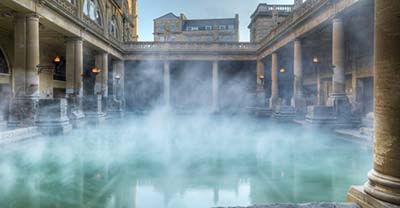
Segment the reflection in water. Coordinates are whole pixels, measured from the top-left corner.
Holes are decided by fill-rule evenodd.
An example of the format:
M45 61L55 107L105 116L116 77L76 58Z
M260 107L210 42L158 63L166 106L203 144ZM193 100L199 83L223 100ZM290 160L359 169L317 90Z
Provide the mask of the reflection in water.
M336 138L328 133L305 130L299 127L285 124L279 124L248 118L228 117L173 116L157 113L144 117L135 117L128 120L110 122L103 126L78 130L67 136L36 139L20 144L2 147L0 155L0 207L116 207L121 208L170 207L204 207L259 204L273 202L340 201L344 201L347 189L352 184L360 184L367 179L365 174L370 168L372 156L371 149Z

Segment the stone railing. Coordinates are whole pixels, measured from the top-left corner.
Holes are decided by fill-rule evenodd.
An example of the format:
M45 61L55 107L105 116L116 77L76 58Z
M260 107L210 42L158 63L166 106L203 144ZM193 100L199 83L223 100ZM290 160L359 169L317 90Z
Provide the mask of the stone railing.
M275 38L280 34L286 30L295 23L299 19L307 14L311 13L314 9L318 8L322 5L330 1L331 0L306 0L302 5L295 9L277 26L262 40L260 41L260 45L263 46L267 45Z
M258 49L257 44L251 43L244 43L238 42L240 43L226 42L129 42L124 45L124 49L128 52L143 51L147 52L147 51L151 52L166 51L194 51L192 52L201 51L229 51L236 52L234 51L249 52L254 52Z
M50 5L53 7L60 9L68 14L69 14L76 17L78 13L78 9L77 9L76 5L72 4L66 0L42 0L45 4Z

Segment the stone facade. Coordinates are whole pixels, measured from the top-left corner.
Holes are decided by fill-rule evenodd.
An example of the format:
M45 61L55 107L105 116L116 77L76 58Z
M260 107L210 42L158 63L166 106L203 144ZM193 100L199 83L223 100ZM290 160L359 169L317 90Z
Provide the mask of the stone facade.
M169 13L154 20L154 41L159 42L174 42L178 41L183 42L239 42L239 16L235 14L235 18L217 19L189 19L183 14L177 17L174 13Z
M248 27L250 30L250 42L259 42L268 35L270 31L286 18L292 10L293 6L291 5L270 5L263 3L258 5L257 9L255 11L251 16L251 22Z

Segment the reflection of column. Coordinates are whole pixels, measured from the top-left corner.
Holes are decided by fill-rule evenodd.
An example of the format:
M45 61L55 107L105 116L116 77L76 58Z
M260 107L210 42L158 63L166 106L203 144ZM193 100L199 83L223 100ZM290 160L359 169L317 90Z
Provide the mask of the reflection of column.
M104 52L103 52L95 56L95 62L96 68L98 68L102 71L96 76L95 87L95 94L100 94L104 97L107 97L108 93L108 54Z
M219 101L218 103L219 95L219 75L218 71L219 71L218 61L213 61L212 64L212 111L214 112L218 112L219 110Z
M83 69L83 46L81 38L68 38L66 44L66 90L67 94L76 97L82 97L83 89L82 77Z
M337 18L333 20L332 46L332 62L333 66L332 89L332 94L330 100L328 104L330 105L334 105L334 101L338 99L343 100L347 100L345 92L345 42L343 23L341 19Z
M400 55L399 51L400 43L400 28L394 25L400 25L399 13L397 9L400 8L400 1L396 0L375 0L375 47L374 74L375 116L375 132L374 155L374 169L368 174L369 180L365 187L365 191L374 197L390 203L400 205L400 130L399 126L400 122L400 73Z
M27 16L26 23L26 75L25 73L26 81L26 88L25 95L30 96L39 96L39 76L37 66L40 62L39 58L40 54L39 47L39 17L35 14L31 14Z
M270 104L270 108L273 109L279 104L279 92L278 73L278 58L277 53L273 53L272 55L271 74L271 91Z
M170 63L168 62L164 62L163 74L164 86L164 97L166 106L170 107Z
M297 39L294 43L294 85L293 83L294 89L294 95L292 99L292 106L297 107L295 108L299 109L305 108L305 102L303 92L303 80L302 59L302 50L301 41Z

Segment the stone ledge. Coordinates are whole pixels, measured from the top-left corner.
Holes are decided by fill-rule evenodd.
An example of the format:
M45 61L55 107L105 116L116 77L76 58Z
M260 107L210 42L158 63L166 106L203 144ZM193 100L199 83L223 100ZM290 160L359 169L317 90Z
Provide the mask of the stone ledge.
M377 199L368 194L364 192L364 187L362 186L352 186L349 191L347 197L347 201L352 203L356 203L358 204L360 208L400 208L400 206L387 203Z
M288 203L279 203L264 205L257 205L245 207L224 207L227 208L360 208L357 204L351 203L328 203L320 202L317 202L313 203L296 204ZM219 208L224 208L222 207L216 207Z

